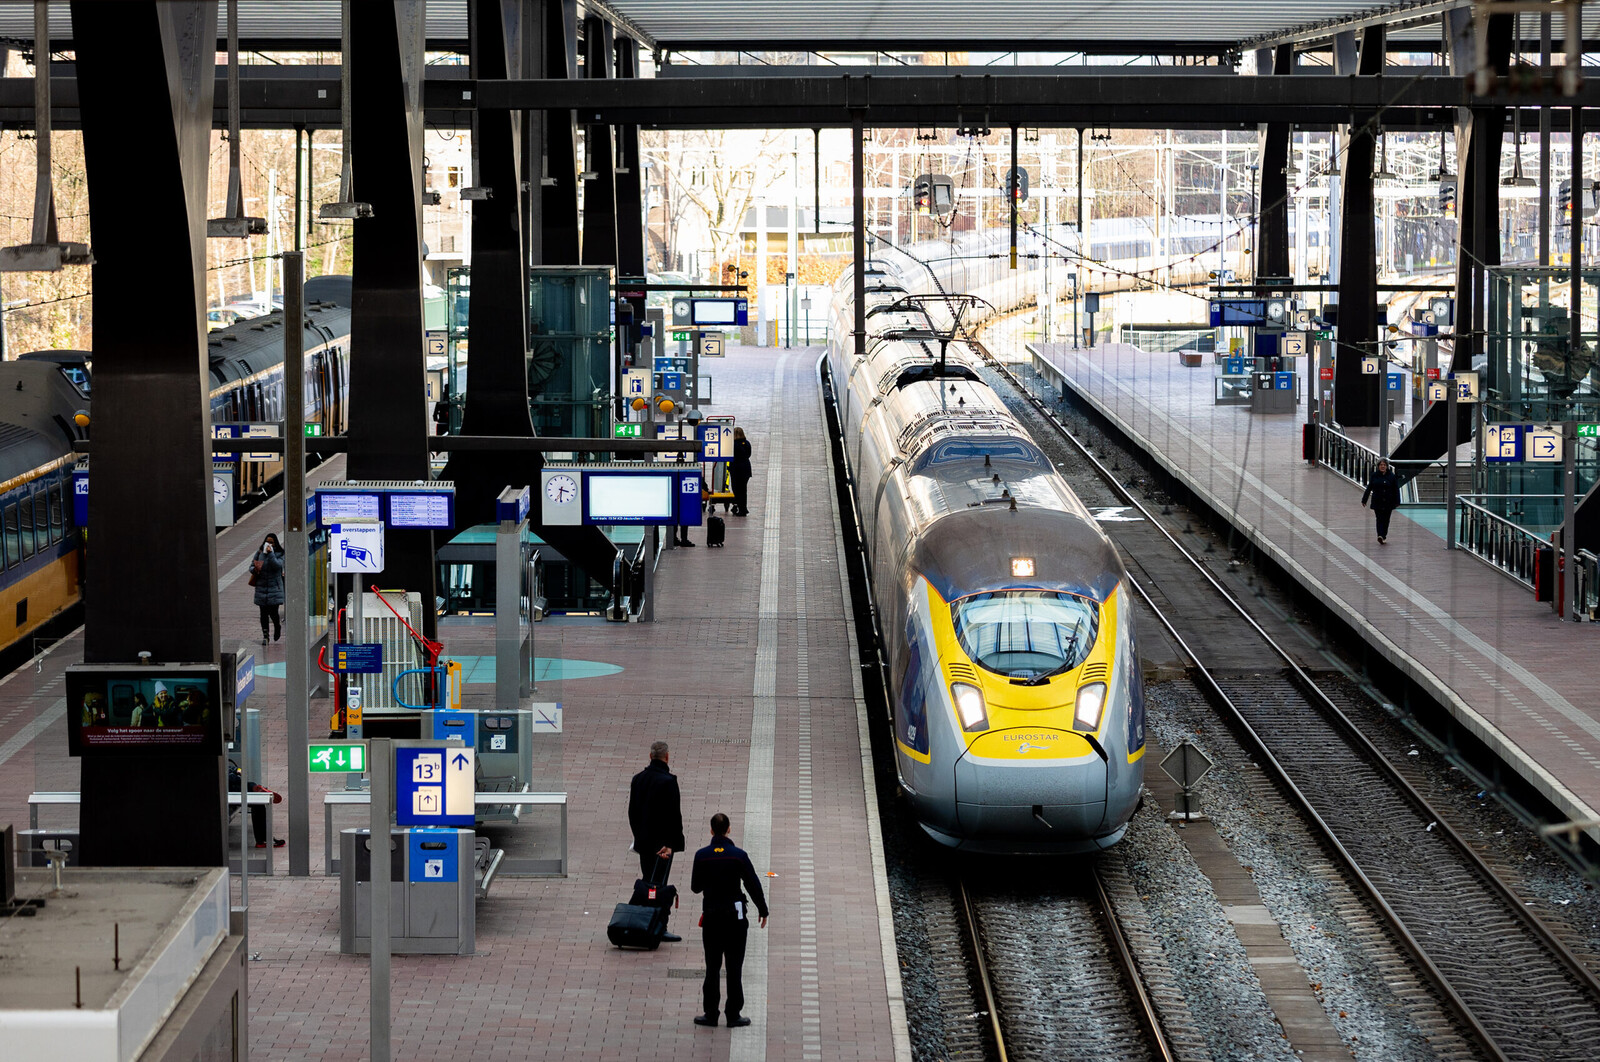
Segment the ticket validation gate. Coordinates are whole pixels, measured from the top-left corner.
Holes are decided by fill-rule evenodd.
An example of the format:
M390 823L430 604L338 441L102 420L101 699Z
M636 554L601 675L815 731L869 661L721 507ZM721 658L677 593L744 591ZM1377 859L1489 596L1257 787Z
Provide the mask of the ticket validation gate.
M390 947L393 954L473 954L475 950L475 835L471 829L395 827L391 829L390 858ZM340 898L341 954L368 954L371 949L371 849L368 829L348 829L341 832L341 881Z

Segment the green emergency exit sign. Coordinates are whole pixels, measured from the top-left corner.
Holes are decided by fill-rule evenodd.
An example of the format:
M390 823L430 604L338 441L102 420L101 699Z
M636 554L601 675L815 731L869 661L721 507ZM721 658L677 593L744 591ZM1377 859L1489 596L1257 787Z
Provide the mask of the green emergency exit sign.
M688 342L691 338L691 334L687 331L676 331L672 333L672 339L675 341Z
M304 426L304 433L306 437L320 437L322 434L322 425L315 423L306 423Z
M1594 423L1577 423L1577 436L1581 438L1583 437L1600 438L1600 424Z
M365 743L337 743L333 744L313 744L308 747L309 773L360 773L368 769Z
M641 425L636 423L620 423L614 425L614 438L622 439L627 438L639 438Z

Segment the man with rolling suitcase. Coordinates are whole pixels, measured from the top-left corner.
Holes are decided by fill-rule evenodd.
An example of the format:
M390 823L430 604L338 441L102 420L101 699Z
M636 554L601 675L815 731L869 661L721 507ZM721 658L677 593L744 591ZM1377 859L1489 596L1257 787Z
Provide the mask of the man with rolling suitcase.
M668 768L669 750L667 743L659 740L651 745L649 765L632 778L628 814L635 850L639 857L641 877L647 882L665 886L669 875L673 853L685 849L678 782ZM666 932L663 917L661 941L678 942L682 937Z

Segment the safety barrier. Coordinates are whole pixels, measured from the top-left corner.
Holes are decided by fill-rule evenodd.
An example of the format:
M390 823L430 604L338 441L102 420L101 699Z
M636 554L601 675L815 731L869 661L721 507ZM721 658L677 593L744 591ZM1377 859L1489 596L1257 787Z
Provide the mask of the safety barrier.
M1534 585L1534 559L1539 548L1548 548L1549 543L1537 534L1463 496L1457 496L1456 546L1532 589Z

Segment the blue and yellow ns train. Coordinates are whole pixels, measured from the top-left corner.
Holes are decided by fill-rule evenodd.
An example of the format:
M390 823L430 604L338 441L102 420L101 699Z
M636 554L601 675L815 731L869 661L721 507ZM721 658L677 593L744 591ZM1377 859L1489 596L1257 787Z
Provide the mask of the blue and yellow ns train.
M826 357L869 568L889 687L897 775L920 825L931 838L953 848L982 852L1076 854L1106 847L1121 839L1140 798L1144 767L1144 698L1128 575L1113 545L1050 461L979 375L976 359L955 342L941 364L929 314L901 300L929 274L921 266L879 263L868 266L866 357L855 354L853 274L848 270L835 290L833 339Z
M31 353L0 364L0 656L81 600L85 538L75 516L73 472L78 460L73 445L86 434L76 416L91 413L92 356L86 351L55 350ZM210 406L212 423L280 421L283 417L283 313L278 313L243 321L209 334ZM351 281L349 277L331 276L307 280L304 328L306 421L326 435L342 434L347 426ZM282 470L281 460L262 464L241 462L235 468L234 498L260 497Z

